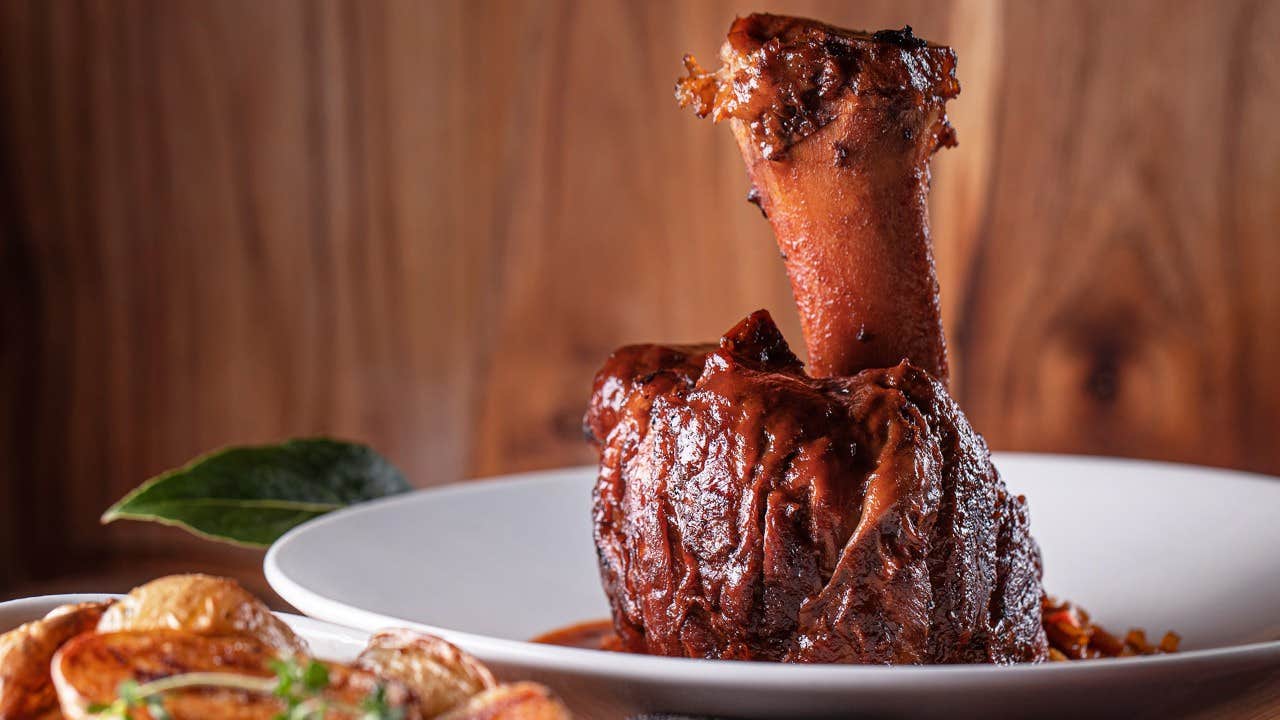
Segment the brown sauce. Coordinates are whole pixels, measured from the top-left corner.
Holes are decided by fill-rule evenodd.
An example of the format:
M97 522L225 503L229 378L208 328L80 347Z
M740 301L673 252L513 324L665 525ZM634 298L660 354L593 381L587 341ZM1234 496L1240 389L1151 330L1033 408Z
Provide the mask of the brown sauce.
M619 642L609 619L587 621L556 629L533 638L532 642L546 644L595 650L620 651Z
M1174 632L1167 633L1158 645L1148 644L1142 630L1131 630L1121 642L1091 622L1087 613L1068 603L1045 598L1043 602L1044 614L1043 622L1050 643L1049 660L1075 660L1093 658L1159 654L1177 652L1181 638ZM550 631L533 638L532 642L559 646L624 653L610 620L601 619L577 623Z

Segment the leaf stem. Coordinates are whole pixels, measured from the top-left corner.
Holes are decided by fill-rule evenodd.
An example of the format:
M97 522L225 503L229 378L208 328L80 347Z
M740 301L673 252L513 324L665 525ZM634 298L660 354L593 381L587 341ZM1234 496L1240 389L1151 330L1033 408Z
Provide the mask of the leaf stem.
M190 688L227 688L274 696L278 687L278 678L257 677L231 673L203 672L193 672L168 677L138 685L132 691L132 702L139 702L174 691ZM298 717L311 717L314 713L329 710L349 714L360 714L367 709L346 703L327 701L321 696L305 699L294 709ZM379 712L388 712L386 708L379 707L370 712L369 717L397 717L394 715L384 715ZM376 692L372 697L382 700ZM116 707L107 710L120 712Z

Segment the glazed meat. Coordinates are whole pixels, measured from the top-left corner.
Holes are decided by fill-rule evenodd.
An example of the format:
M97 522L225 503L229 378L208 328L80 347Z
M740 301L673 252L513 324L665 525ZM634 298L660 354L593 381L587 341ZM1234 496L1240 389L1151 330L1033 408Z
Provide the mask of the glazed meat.
M758 204L773 226L799 308L812 375L849 377L862 369L892 367L904 358L946 384L947 366L927 218L928 161L937 148L956 144L945 114L945 101L959 94L953 50L916 39L909 29L872 33L847 31L810 20L769 15L754 15L734 21L721 52L723 67L713 74L703 71L692 57L685 57L690 74L677 85L677 97L700 115L729 120L753 183L749 198Z
M729 331L716 347L629 346L614 353L597 376L585 425L602 458L594 499L595 533L603 580L622 648L636 652L688 657L842 663L905 663L1018 662L1044 659L1047 644L1040 622L1041 585L1038 550L1028 534L1024 501L1008 494L990 462L987 449L938 381L906 362L844 378L808 377L767 313L759 310Z
M1010 495L990 461L988 450L945 388L947 368L927 219L930 155L955 139L944 113L944 102L957 94L954 52L900 31L857 33L797 18L755 15L735 21L722 51L723 69L708 74L690 57L676 96L701 115L730 120L754 186L750 195L773 224L800 311L812 372L807 373L764 310L741 321L714 346L633 345L616 351L597 375L585 428L601 459L594 499L595 539L618 642L625 650L674 656L832 663L1011 663L1046 659L1040 561L1023 498Z

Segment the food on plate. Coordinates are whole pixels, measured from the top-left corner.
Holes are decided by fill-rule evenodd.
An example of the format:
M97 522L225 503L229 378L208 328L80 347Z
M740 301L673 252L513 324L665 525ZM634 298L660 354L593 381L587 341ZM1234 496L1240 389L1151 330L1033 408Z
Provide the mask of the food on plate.
M97 628L99 632L168 630L180 630L205 635L253 636L278 653L296 653L305 651L305 643L260 600L232 580L200 574L185 574L159 578L137 588L107 608Z
M356 660L355 666L374 672L383 677L399 681L414 691L423 713L437 714L458 706L470 698L497 685L491 672L476 660L449 643L438 638L407 630L389 630L377 633L370 640L368 646Z
M567 709L546 689L530 683L503 685L477 660L441 639L402 629L377 633L353 664L313 658L306 644L256 598L230 580L188 574L158 579L111 603L70 606L0 637L0 720L108 718L153 719L237 718L243 720L346 718L372 720L446 718L454 720L559 720L571 717Z
M808 377L767 313L759 311L729 330L716 347L631 346L615 352L597 377L586 425L603 458L595 494L595 530L604 584L622 647L633 652L707 658L856 663L1018 662L1044 659L1048 648L1041 622L1039 552L1028 533L1025 504L1005 490L982 442L939 382L906 362L841 378Z
M720 54L724 67L711 73L686 56L688 75L677 83L677 99L703 117L729 121L749 172L750 194L772 225L790 277L810 361L807 371L764 310L746 317L712 346L633 345L615 351L596 375L584 426L599 455L599 473L593 496L595 542L617 643L625 651L673 656L814 663L1011 663L1044 661L1061 632L1045 632L1040 551L1029 532L1026 502L1007 491L984 443L947 390L947 364L927 215L930 158L939 148L957 144L944 105L959 93L952 50L917 39L910 29L869 33L844 30L811 20L760 14L735 20Z
M676 94L700 114L730 120L749 171L753 198L773 224L802 318L812 371L808 374L765 312L756 312L729 331L716 347L633 346L616 351L597 376L586 424L602 459L595 494L596 541L616 631L625 650L666 655L801 662L880 663L1022 662L1045 659L1048 647L1040 618L1040 552L1029 535L1024 501L1006 491L983 443L945 389L946 362L927 221L928 159L938 147L955 143L943 105L958 93L952 50L920 41L909 32L853 33L810 20L754 14L734 22L722 51L723 70L704 73L692 58Z
M1046 596L1043 601L1043 621L1050 645L1049 659L1057 661L1160 654L1177 652L1181 639L1177 633L1167 631L1158 644L1150 644L1143 629L1130 629L1122 639L1093 623L1087 612L1071 603L1054 599Z
M56 655L51 671L63 715L70 720L88 719L96 715L95 708L108 707L120 698L122 685L129 682L154 682L170 678L192 678L196 672L206 677L174 688L159 696L168 715L177 718L237 717L269 720L282 712L282 702L273 694L279 680L273 664L281 660L273 648L256 638L244 635L212 636L173 630L84 633L65 644ZM404 686L367 671L339 664L323 663L326 681L314 696L333 707L357 708L381 688L388 708L409 709L413 698Z

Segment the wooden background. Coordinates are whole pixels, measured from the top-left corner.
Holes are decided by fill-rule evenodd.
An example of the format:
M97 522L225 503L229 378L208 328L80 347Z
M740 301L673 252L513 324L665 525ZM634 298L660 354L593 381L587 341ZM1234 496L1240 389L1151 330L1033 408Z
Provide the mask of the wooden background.
M45 589L116 589L160 571L195 568L235 573L260 588L260 553L223 549L163 528L97 525L98 513L141 479L214 447L324 432L372 442L422 486L468 477L590 461L579 423L593 370L612 347L633 340L709 340L756 307L769 307L798 343L798 326L768 226L743 199L747 183L729 132L676 110L670 92L685 50L710 62L731 18L758 5L736 2L344 2L8 0L0 12L0 598ZM935 161L934 229L959 397L994 448L1134 455L1280 473L1280 43L1280 2L894 2L761 2L761 6L869 28L913 24L921 35L956 47L964 92L951 111L962 144Z

